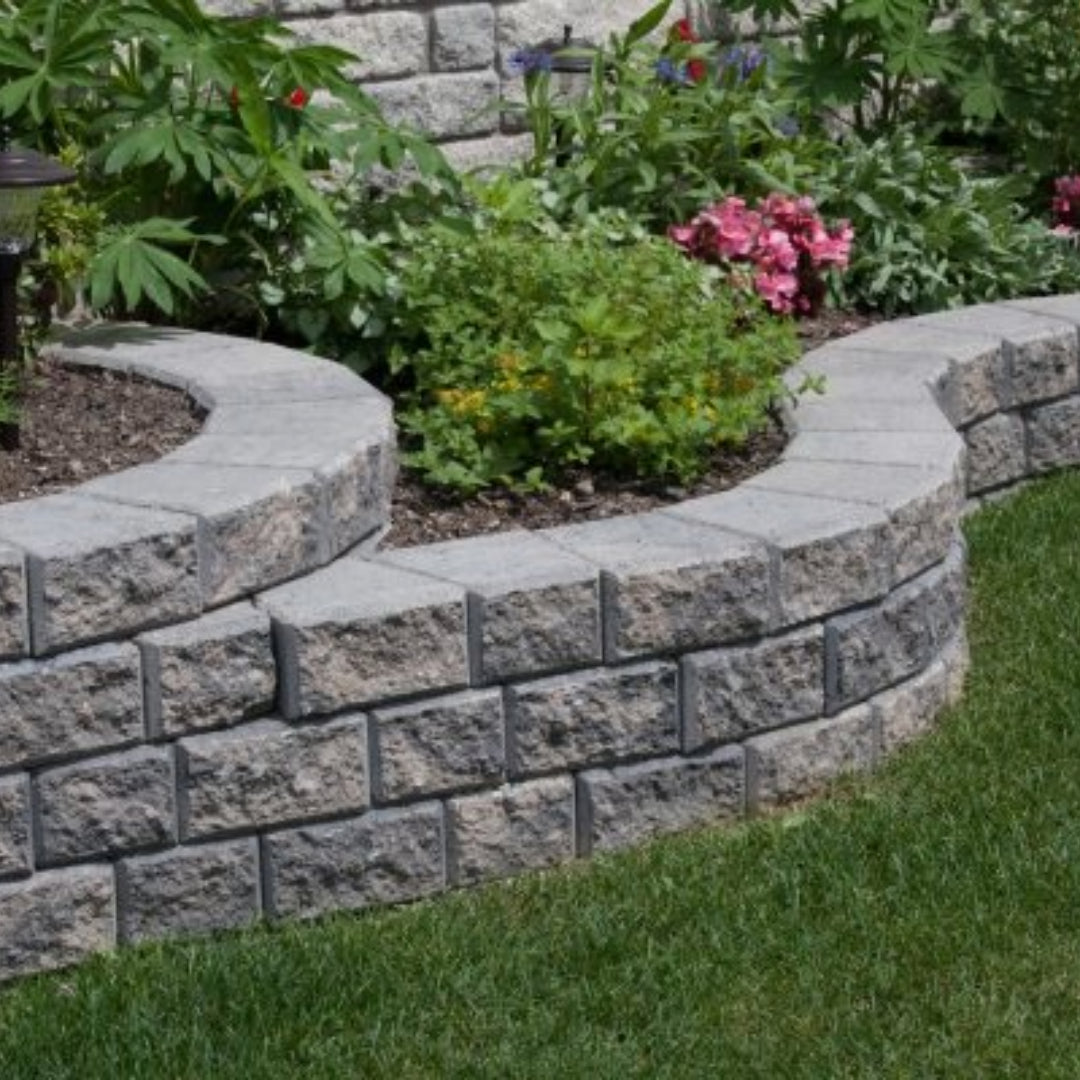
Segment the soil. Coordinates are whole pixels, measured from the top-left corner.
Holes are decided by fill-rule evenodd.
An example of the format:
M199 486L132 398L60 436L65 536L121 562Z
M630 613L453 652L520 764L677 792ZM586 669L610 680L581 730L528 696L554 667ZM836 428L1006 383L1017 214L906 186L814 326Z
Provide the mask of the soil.
M57 492L98 476L155 460L199 433L204 416L183 393L137 377L39 362L26 386L21 410L21 446L15 450L0 450L0 503ZM649 510L690 497L728 489L776 462L788 440L781 426L773 422L739 449L716 453L702 479L686 487L619 481L583 470L570 477L562 488L548 492L523 494L493 488L464 503L424 487L406 472L399 480L391 513L392 526L383 546L402 547L517 528L538 528ZM879 321L866 316L832 312L798 326L804 351Z

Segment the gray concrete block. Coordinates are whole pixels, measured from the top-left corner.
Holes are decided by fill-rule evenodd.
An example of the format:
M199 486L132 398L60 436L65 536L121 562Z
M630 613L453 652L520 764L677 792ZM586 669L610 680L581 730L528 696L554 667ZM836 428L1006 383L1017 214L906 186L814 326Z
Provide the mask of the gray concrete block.
M676 667L672 664L650 663L639 665L559 676L507 688L508 758L514 775L532 775L673 752L680 746Z
M175 775L172 750L168 748L145 747L42 771L34 778L35 842L38 865L50 865L163 846L176 841Z
M182 735L205 729L234 724L272 710L276 689L276 665L272 649L269 615L245 602L215 611L196 620L141 635L137 640L142 656L146 722L150 737Z
M925 735L935 726L940 714L947 704L951 675L943 659L939 659L914 677L894 688L876 696L870 703L876 711L881 732L881 746L883 754L891 754L900 747Z
M881 431L905 433L922 432L946 434L954 429L938 406L929 390L923 390L922 394L913 399L893 401L885 400L858 400L857 408L853 407L852 400L827 393L821 398L802 397L789 413L794 430L798 433L820 431Z
M418 899L440 891L445 885L443 810L438 803L426 803L402 809L375 811L350 820L270 834L264 840L266 910L275 916L310 917L328 912Z
M499 782L506 775L505 728L500 690L463 693L372 713L371 724L375 799L388 802L448 793Z
M1080 464L1080 398L1074 396L1034 408L1029 414L1026 421L1028 453L1032 472L1044 472L1063 467Z
M826 625L826 707L829 712L838 710L912 676L934 661L952 638L962 619L965 594L965 562L959 546L946 562L893 591L880 605L829 620Z
M466 5L439 6L432 13L432 56L435 69L441 71L452 71L491 67L495 59L495 9L488 3L475 3Z
M31 838L31 807L29 778L25 773L0 778L0 879L30 875L33 869Z
M61 494L0 506L0 540L26 552L31 646L36 655L153 625L194 616L201 607L193 516L105 503L80 495Z
M468 682L465 589L381 563L349 558L340 560L321 571L261 595L258 602L275 619L281 684L281 708L287 717L324 713L401 696L461 688Z
M341 14L341 3L333 19L302 19L290 21L289 27L303 43L327 44L346 49L359 59L347 65L346 69L349 79L366 80L414 76L426 69L428 49L427 19L421 13L400 11L372 11L359 15Z
M755 811L784 804L815 794L828 783L844 774L869 769L875 764L878 740L873 709L863 704L835 716L757 736L746 743L749 810Z
M111 948L116 944L114 872L110 866L93 865L37 874L28 880L0 886L0 981L27 974L69 966L98 951Z
M321 485L311 470L216 465L155 463L93 480L82 486L79 492L103 501L110 509L121 505L167 509L197 516L200 582L205 604L215 605L255 591L322 564L329 558L328 525L323 507Z
M94 750L106 750L136 741L143 735L142 700L138 651L132 644L95 646L43 661L26 661L0 666L0 767L23 765Z
M472 136L494 132L498 123L499 79L492 70L431 75L393 82L371 84L366 88L377 101L387 119L394 123L412 127L433 138Z
M540 534L602 568L602 612L605 659L610 661L675 650L698 648L756 635L769 626L772 610L768 551L762 543L722 530L653 512L545 530Z
M585 772L579 777L578 818L579 855L628 847L656 835L721 821L738 819L744 813L745 795L744 753L740 747L725 747L706 756L669 758L633 765Z
M789 461L809 460L891 465L937 469L943 462L953 460L964 452L963 438L955 432L888 432L850 431L828 432L801 432L791 440L784 452L784 459Z
M203 838L365 809L369 803L368 758L365 718L353 716L314 726L294 728L270 719L220 733L189 737L179 743L180 830L184 839Z
M1026 475L1028 470L1025 431L1021 416L1013 413L1002 413L979 422L964 432L967 449L967 494L972 495L1013 482Z
M447 804L449 880L456 884L473 884L486 879L509 876L526 870L543 868L571 859L575 851L575 800L573 778L564 775L505 786L493 791L453 798Z
M219 930L239 928L255 920L260 915L260 882L257 839L251 838L237 841L193 847L179 847L158 854L122 859L117 863L117 901L120 941L136 942L180 935L201 934Z
M823 628L818 624L778 638L770 638L750 646L728 648L685 656L682 661L684 729L683 746L686 751L729 741L736 741L759 731L820 716L824 710L825 665Z
M564 550L540 534L518 531L385 552L378 561L461 585L468 591L471 681L485 683L597 663L601 661L599 574L593 564Z
M13 548L0 545L0 660L17 658L27 654L30 648L27 571L23 553Z

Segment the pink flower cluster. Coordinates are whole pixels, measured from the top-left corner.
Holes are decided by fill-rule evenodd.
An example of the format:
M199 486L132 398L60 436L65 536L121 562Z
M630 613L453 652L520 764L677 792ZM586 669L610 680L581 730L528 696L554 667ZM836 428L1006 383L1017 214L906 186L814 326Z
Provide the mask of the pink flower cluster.
M1054 222L1054 233L1070 236L1080 227L1080 175L1058 177L1055 181L1055 195L1052 200L1052 211Z
M832 231L826 228L812 199L774 193L759 201L756 209L749 209L744 199L732 196L700 212L687 224L670 227L668 237L694 257L731 268L735 276L740 265L749 264L753 289L778 313L814 314L819 308L825 293L822 271L829 267L846 268L854 233L849 223L841 220Z

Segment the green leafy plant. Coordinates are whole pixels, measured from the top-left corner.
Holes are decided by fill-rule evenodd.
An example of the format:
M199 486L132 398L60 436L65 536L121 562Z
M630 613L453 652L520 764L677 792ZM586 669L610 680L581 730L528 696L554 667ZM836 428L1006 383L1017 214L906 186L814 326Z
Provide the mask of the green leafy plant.
M612 245L604 225L596 223L553 236L516 228L467 236L431 229L404 270L393 367L404 388L401 423L408 436L404 461L434 483L467 493L497 483L540 487L582 464L621 475L686 479L700 473L710 449L739 443L765 422L769 405L783 393L779 374L796 352L790 325L766 315L759 305L727 289L708 269L683 257L668 241L652 238L623 246Z

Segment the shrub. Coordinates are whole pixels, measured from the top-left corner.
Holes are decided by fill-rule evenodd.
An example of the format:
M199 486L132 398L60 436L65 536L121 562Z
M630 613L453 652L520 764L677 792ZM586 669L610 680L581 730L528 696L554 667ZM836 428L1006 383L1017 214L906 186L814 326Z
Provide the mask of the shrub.
M407 387L400 419L409 437L403 460L432 482L467 493L497 483L539 487L581 464L620 475L689 479L700 472L711 449L739 442L765 422L767 408L783 392L779 374L796 352L790 325L767 316L758 304L732 292L702 265L688 260L669 242L654 237L624 246L612 246L604 224L592 224L563 234L545 235L518 229L467 236L429 230L404 271L393 368Z

